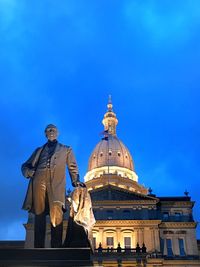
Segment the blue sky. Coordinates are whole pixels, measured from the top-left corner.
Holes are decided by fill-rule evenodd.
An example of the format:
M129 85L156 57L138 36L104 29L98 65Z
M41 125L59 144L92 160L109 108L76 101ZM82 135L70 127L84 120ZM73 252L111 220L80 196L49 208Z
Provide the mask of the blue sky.
M35 1L0 0L0 97L1 151L0 155L1 169L0 186L1 190L0 199L1 218L0 223L0 240L24 239L25 234L22 224L26 222L27 213L21 209L27 186L27 181L22 175L20 169L22 163L27 159L34 149L46 142L43 131L46 125L52 122L58 126L60 132L59 141L71 145L76 155L82 180L87 170L88 159L100 136L103 126L101 122L106 109L108 94L112 95L113 103L119 122L117 129L118 136L129 149L133 157L140 184L153 188L153 192L158 196L182 196L186 188L195 203L194 214L196 221L200 220L199 208L200 204L199 193L200 107L199 103L200 93L200 1L192 0L158 1L154 0L138 1L134 0L114 1L55 1L51 0ZM68 188L70 182L68 177Z

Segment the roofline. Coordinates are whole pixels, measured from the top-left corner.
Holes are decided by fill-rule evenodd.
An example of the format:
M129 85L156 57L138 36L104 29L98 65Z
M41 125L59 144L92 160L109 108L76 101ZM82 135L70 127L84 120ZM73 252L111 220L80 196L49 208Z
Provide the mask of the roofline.
M119 191L125 192L131 194L132 194L143 197L149 200L157 200L155 201L159 202L159 198L150 196L148 195L143 194L133 191L128 190L117 186L115 186L111 184L107 184L107 185L97 188L96 188L91 191L89 191L90 193L95 192L102 191L102 189L109 188L107 187L113 188Z

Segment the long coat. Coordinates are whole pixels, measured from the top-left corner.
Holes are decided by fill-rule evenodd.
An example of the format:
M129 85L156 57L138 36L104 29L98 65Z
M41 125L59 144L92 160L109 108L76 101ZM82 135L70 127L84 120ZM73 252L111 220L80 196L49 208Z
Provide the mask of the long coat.
M54 153L51 157L50 164L51 182L52 202L58 202L62 203L63 210L65 208L66 174L66 166L67 166L72 183L79 180L78 169L74 155L71 147L63 145L64 144L57 143ZM22 172L25 177L29 178L28 173L29 169L35 168L35 172L34 176L30 178L28 188L24 202L22 208L23 209L30 211L34 213L34 207L33 198L34 192L33 179L37 179L38 172L37 171L37 165L42 151L45 145L40 147L35 150L31 156L22 166ZM54 203L50 203L50 205L52 204Z

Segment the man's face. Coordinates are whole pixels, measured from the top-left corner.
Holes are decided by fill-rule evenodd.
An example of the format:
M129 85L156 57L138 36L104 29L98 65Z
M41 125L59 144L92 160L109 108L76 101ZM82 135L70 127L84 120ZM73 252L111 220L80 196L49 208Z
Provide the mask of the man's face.
M50 128L47 128L45 132L46 134L46 136L49 141L53 141L57 139L58 134L58 130L57 129L53 127L48 127Z

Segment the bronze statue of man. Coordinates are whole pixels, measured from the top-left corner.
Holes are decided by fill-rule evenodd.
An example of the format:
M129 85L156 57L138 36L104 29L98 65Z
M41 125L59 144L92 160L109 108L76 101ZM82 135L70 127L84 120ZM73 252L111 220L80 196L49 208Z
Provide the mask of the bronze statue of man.
M57 141L58 131L57 127L50 123L45 129L45 134L48 140L46 144L36 149L31 156L22 166L22 172L25 177L30 179L26 197L22 208L35 214L34 241L34 248L41 248L45 247L46 217L49 213L51 224L51 247L62 247L63 217L63 212L65 208L66 173L66 165L68 168L73 187L84 184L79 181L78 167L71 147L63 145Z

